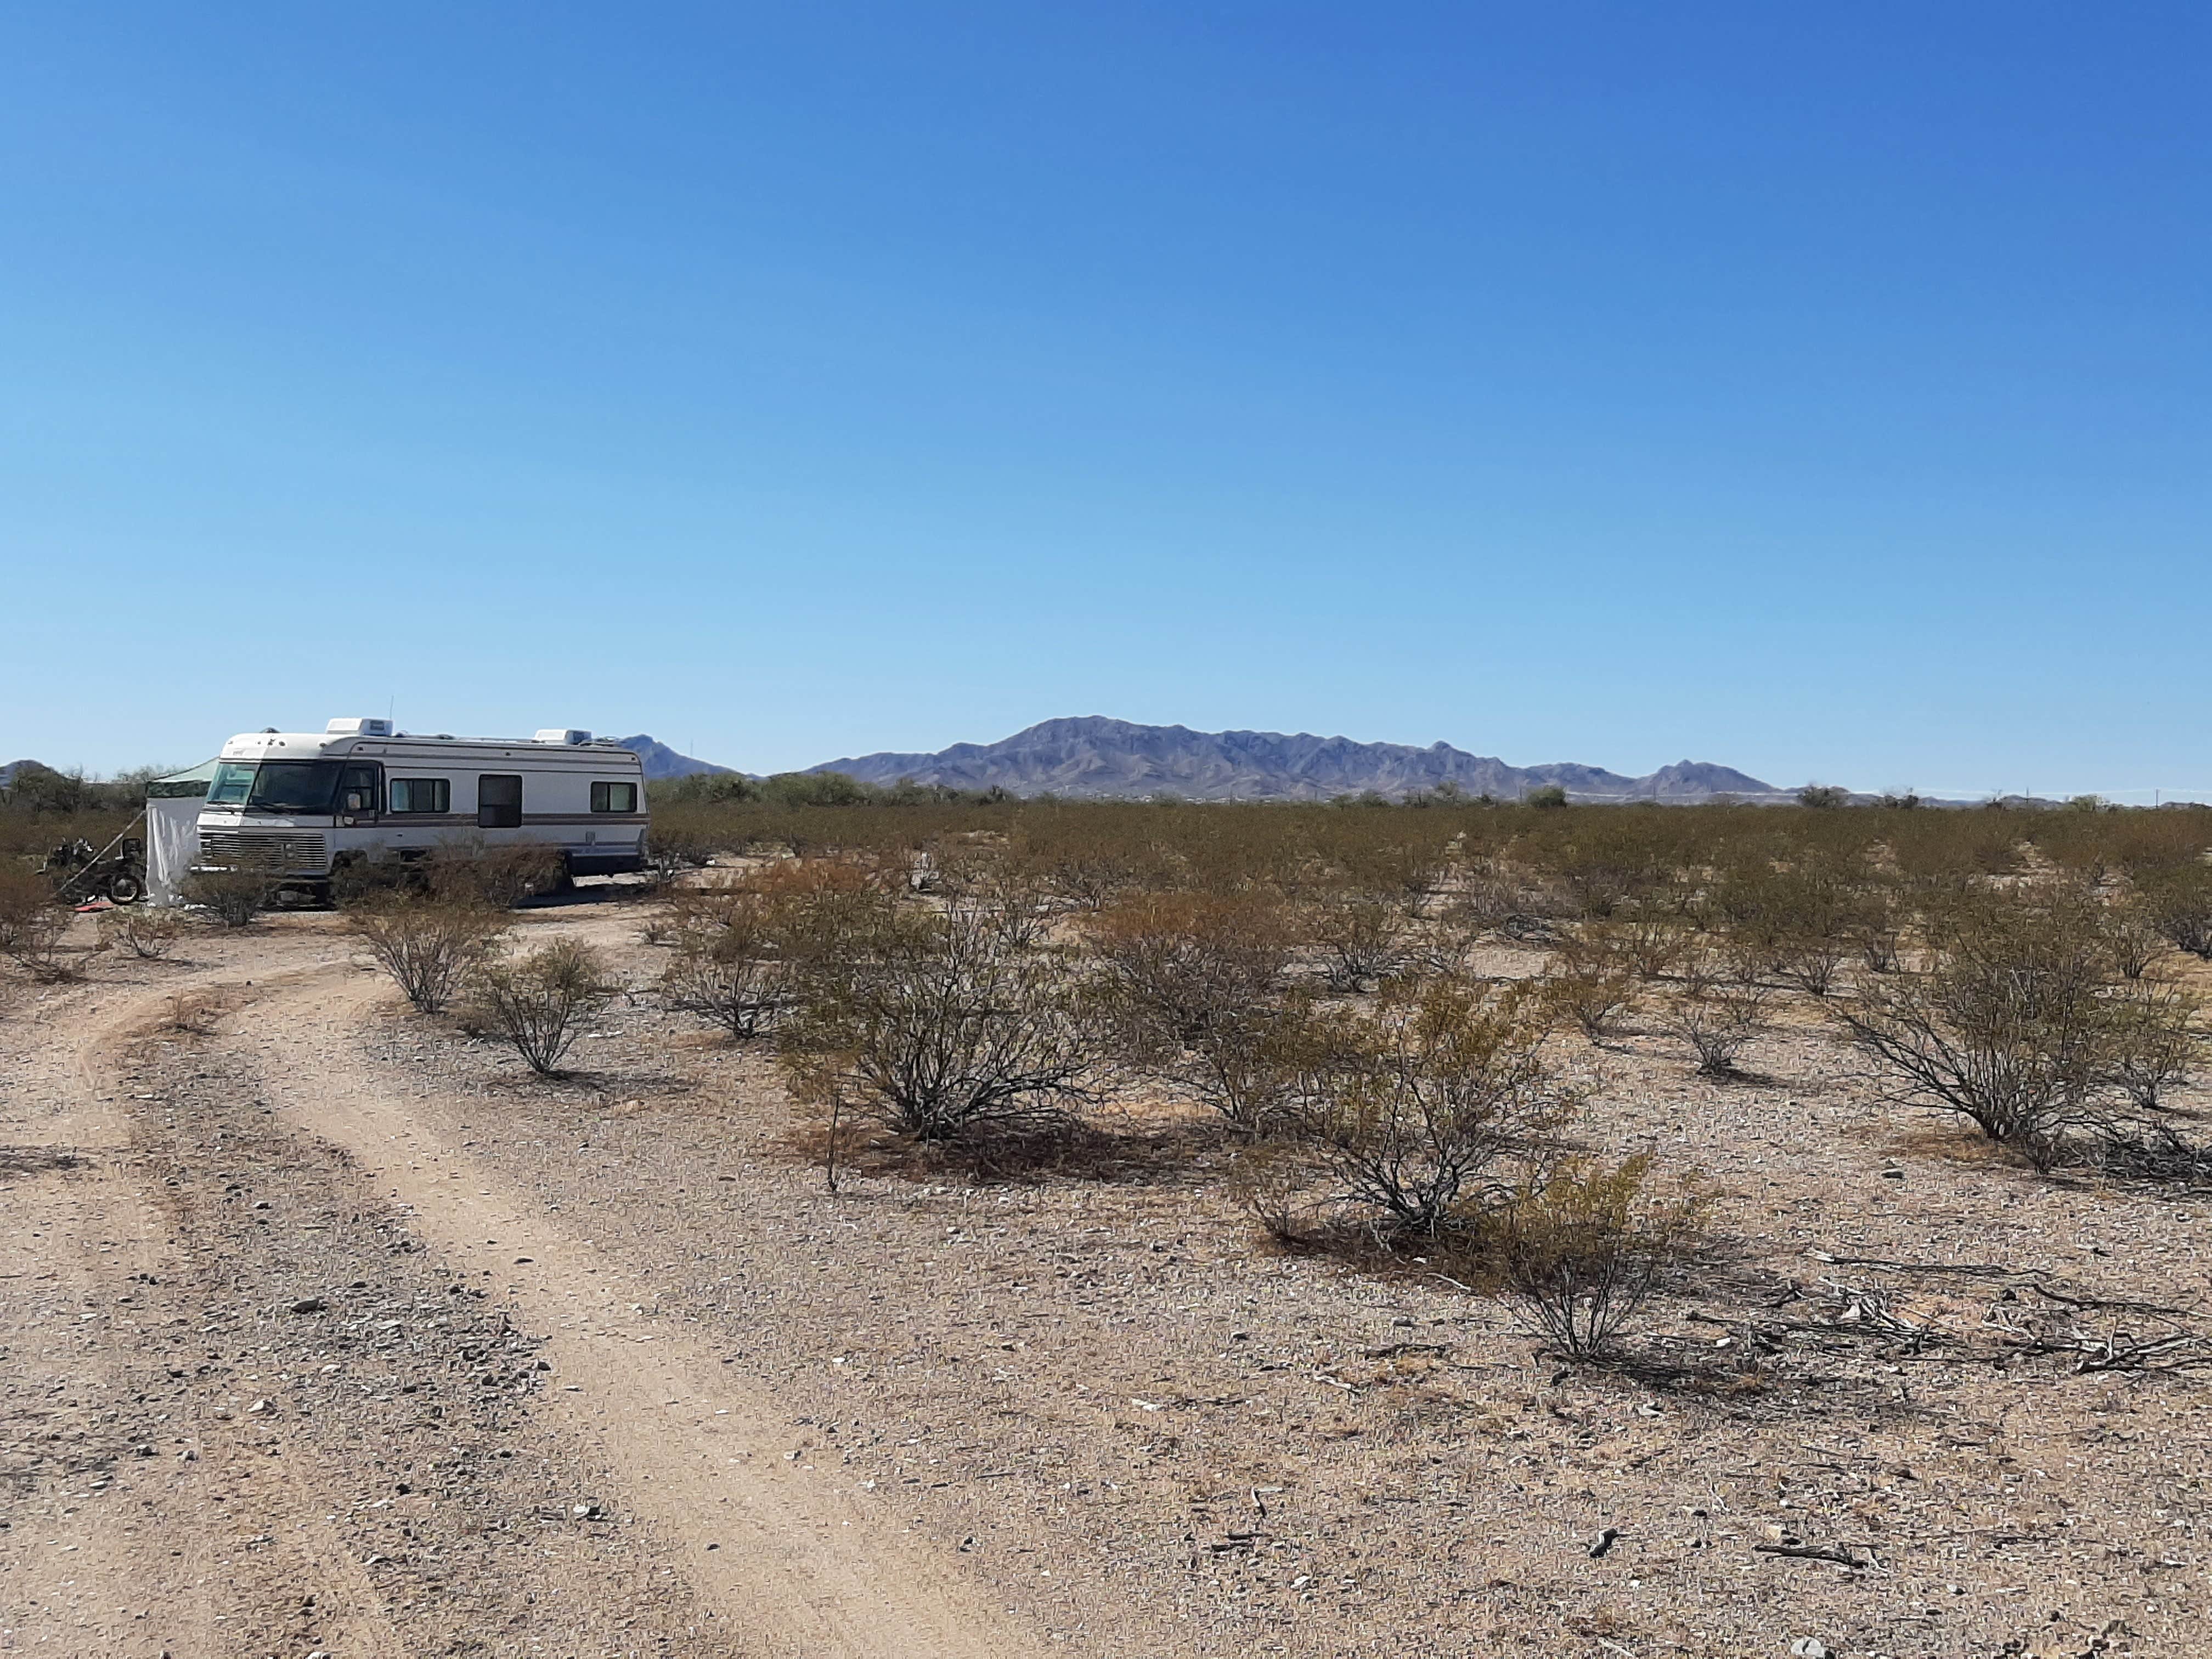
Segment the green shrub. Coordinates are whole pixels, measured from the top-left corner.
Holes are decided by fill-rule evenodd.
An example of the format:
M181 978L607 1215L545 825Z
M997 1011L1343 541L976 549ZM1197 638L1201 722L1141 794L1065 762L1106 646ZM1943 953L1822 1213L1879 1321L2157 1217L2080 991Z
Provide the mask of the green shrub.
M708 1019L742 1042L766 1035L790 1003L787 975L774 908L757 894L743 893L709 910L700 911L677 932L674 957L662 974L660 988L668 1006Z
M270 876L244 868L239 869L204 869L190 872L179 884L179 893L188 904L203 909L226 928L244 928L271 903L274 886Z
M509 1041L532 1070L542 1075L557 1075L559 1065L580 1032L582 1024L598 1012L613 994L598 952L578 942L562 939L517 957L489 957L477 964L467 981L466 1004L472 1020Z
M1287 1127L1333 1187L1333 1198L1358 1212L1382 1239L1438 1237L1464 1212L1492 1201L1495 1167L1559 1122L1574 1097L1540 1055L1547 1026L1538 1000L1522 990L1433 981L1404 989L1370 1016L1346 1009L1315 1017L1298 1039L1303 1050L1296 1097L1288 1109Z
M558 890L568 881L566 860L561 850L539 844L495 845L474 839L446 843L435 849L423 868L428 891L447 902L508 911L527 898Z
M377 964L394 980L413 1006L428 1014L441 1012L459 994L470 975L480 968L506 926L499 913L480 903L422 896L392 896L379 902L362 905L347 913L351 927Z
M814 954L799 965L796 1009L785 1028L779 1057L801 1097L832 1109L866 1113L921 1141L951 1141L1016 1121L1053 1115L1091 1097L1108 1051L1104 1030L1055 963L1040 954L1010 949L998 933L970 914L901 916L866 941L865 951Z
M1611 1166L1588 1158L1568 1158L1540 1168L1524 1180L1474 1234L1475 1273L1561 1356L1578 1361L1609 1356L1665 1279L1692 1253L1702 1237L1705 1205L1687 1190L1661 1198L1649 1189L1652 1156L1643 1152Z

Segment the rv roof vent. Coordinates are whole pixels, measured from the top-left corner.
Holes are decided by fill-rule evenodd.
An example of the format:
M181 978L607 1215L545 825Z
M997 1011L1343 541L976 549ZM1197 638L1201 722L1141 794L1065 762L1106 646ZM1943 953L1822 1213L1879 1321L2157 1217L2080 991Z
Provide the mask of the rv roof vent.
M589 731L573 729L541 729L535 733L534 742L569 745L582 745L591 742L592 735Z
M363 717L342 717L328 720L325 730L327 735L345 735L385 737L392 736L392 723L389 720Z

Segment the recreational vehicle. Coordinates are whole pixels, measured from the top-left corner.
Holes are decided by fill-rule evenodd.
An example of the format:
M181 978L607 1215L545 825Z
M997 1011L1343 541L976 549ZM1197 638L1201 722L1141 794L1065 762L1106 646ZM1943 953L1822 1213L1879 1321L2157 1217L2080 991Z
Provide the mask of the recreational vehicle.
M419 860L445 843L544 847L562 855L568 876L617 873L642 868L648 819L641 763L637 754L580 730L545 730L529 738L463 738L395 732L389 720L332 719L323 733L257 732L235 736L223 745L198 821L201 866L266 872L294 899L326 897L332 872L351 863Z

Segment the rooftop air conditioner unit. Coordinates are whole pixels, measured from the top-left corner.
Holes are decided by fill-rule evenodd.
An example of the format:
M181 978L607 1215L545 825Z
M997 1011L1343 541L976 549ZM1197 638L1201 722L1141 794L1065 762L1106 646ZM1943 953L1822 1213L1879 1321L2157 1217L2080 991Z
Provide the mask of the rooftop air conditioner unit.
M393 727L390 720L363 717L343 717L329 720L325 728L327 735L350 735L366 737L390 737Z
M591 742L592 735L589 731L574 729L549 729L538 730L534 737L534 742L569 745L582 745Z

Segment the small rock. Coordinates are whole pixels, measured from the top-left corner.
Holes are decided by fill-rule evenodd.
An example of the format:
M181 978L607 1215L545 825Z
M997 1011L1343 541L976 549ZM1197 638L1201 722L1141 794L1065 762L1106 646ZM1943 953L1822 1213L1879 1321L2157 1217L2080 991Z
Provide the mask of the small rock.
M1805 1637L1793 1642L1789 1651L1798 1659L1829 1659L1831 1650L1817 1638Z
M1601 1559L1609 1551L1617 1539L1622 1535L1620 1529L1607 1526L1595 1542L1589 1547L1588 1553L1592 1559Z
M317 1297L306 1297L295 1301L290 1306L289 1311L296 1315L307 1315L324 1311L327 1304L323 1298Z
M265 1413L272 1409L270 1401L264 1397L257 1400L248 1408L248 1414Z

